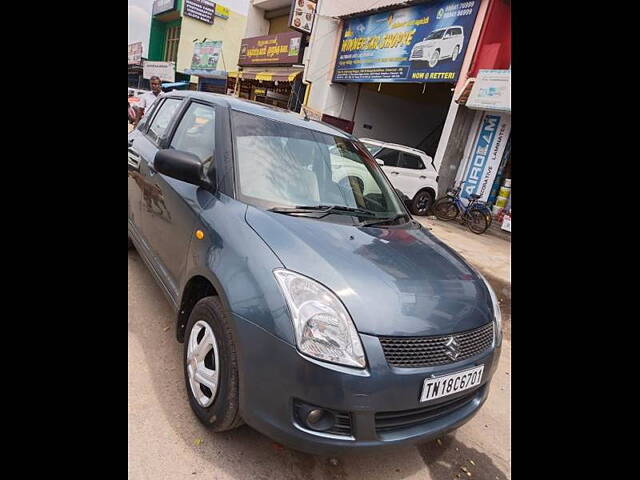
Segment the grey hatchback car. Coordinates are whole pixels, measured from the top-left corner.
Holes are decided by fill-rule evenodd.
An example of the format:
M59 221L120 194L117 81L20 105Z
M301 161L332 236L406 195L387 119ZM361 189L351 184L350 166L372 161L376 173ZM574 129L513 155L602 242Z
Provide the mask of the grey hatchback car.
M245 423L282 444L307 452L324 454L421 442L441 436L470 420L487 398L490 381L498 363L502 338L500 309L495 295L483 277L447 246L413 220L375 160L357 139L331 126L283 110L222 95L199 92L172 92L159 99L128 139L128 236L176 312L176 339L184 344L184 375L189 403L199 419L217 433Z

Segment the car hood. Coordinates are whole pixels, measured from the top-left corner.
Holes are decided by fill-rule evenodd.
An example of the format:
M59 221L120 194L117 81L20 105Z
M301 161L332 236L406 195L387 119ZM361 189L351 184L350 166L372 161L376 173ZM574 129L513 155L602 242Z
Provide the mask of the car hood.
M484 282L463 259L422 227L417 228L414 222L403 228L379 228L344 225L316 219L290 216L248 207L245 220L275 253L286 268L312 278L325 285L338 295L350 313L360 333L386 336L422 336L448 334L478 327L491 321L493 317L490 297Z

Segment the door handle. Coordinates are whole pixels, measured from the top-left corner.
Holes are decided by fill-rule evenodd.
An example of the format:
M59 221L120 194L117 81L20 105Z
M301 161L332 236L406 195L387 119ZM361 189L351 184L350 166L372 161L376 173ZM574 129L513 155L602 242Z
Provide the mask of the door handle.
M427 177L423 175L420 175L419 178L422 179L426 179Z
M392 172L389 173L396 175L399 175L399 172L394 171Z
M138 171L139 173L140 167L140 157L138 153L132 148L130 147L128 150L128 170L133 171Z

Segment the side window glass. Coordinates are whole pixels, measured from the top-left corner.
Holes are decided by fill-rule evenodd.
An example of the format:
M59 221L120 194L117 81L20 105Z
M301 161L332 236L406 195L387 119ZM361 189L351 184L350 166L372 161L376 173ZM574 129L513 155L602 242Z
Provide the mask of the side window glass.
M172 139L170 147L182 151L194 154L199 158L202 163L208 163L213 157L215 146L215 111L213 107L197 103L192 103L187 110L179 124Z
M385 166L389 166L396 167L398 166L399 155L400 151L384 148L377 156L376 154L376 158L383 160L385 164Z
M157 110L161 105L163 103L163 99L159 99L148 109L146 109L145 113L139 123L137 129L144 131L148 126L148 125L155 114Z
M424 165L420 157L409 153L403 152L400 163L400 167L404 168L413 169L425 169Z
M159 106L149 128L148 135L152 141L157 142L160 137L164 134L175 112L183 100L177 99L166 99L163 104Z

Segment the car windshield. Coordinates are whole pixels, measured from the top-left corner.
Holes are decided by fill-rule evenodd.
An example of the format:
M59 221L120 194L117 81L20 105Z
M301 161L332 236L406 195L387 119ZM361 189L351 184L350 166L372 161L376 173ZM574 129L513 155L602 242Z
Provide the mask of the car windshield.
M368 142L361 141L361 142L367 149L371 154L373 156L375 156L383 147L380 146L367 143Z
M241 199L246 202L262 208L338 206L365 212L371 217L382 218L393 217L404 213L395 193L375 162L360 146L345 137L328 134L232 110L233 137L236 151L237 177L236 181ZM333 209L332 213L345 213L345 209Z
M442 30L438 30L434 31L425 38L425 40L439 39L442 38L443 35L445 31L444 29Z

